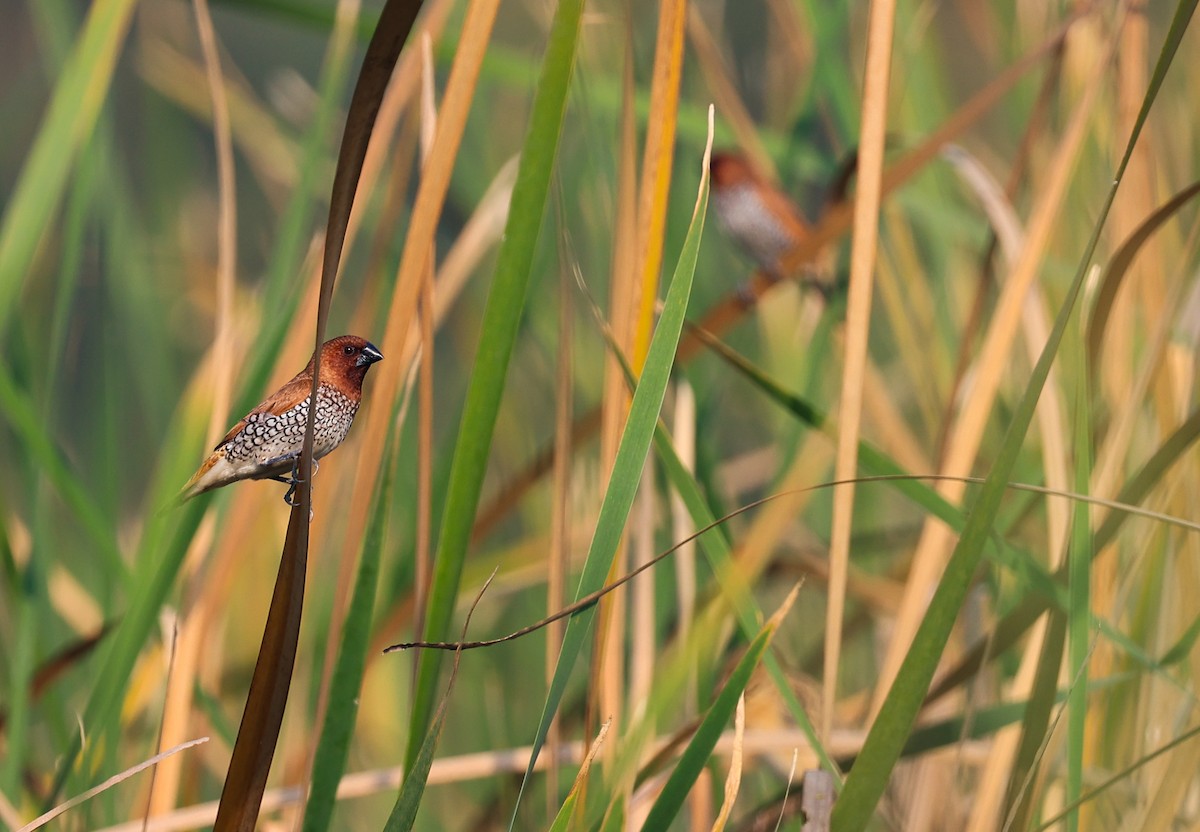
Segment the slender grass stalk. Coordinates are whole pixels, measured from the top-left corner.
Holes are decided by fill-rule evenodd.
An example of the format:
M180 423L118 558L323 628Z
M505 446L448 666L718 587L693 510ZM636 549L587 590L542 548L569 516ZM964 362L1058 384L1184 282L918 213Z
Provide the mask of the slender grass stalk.
M842 385L838 414L840 423L834 479L847 480L856 474L862 411L880 203L895 11L895 0L879 0L871 4L862 103L862 134L858 154L858 191L855 199ZM820 727L823 736L828 737L832 729L841 655L844 608L855 489L851 483L835 491L831 534L829 598L826 614L822 707Z

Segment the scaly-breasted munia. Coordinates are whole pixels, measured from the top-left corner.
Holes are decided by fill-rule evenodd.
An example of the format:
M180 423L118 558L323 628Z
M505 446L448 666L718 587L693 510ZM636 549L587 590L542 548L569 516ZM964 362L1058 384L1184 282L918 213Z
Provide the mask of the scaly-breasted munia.
M762 179L742 156L732 152L713 152L710 163L712 186L712 204L720 227L760 268L774 277L781 277L780 259L811 235L810 227L792 200Z
M244 479L272 479L294 484L282 475L291 472L300 455L305 433L314 364L310 361L307 367L246 415L230 430L184 487L179 496L181 502L204 492ZM322 344L319 386L314 427L314 461L334 450L347 436L361 401L363 380L370 366L384 357L378 349L363 338L348 335L332 339Z

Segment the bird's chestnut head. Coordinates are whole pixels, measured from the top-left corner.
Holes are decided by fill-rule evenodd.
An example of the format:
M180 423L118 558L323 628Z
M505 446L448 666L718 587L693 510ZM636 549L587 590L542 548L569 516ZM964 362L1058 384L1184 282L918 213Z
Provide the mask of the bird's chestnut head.
M732 151L715 151L711 156L709 168L714 188L723 189L754 182L756 177L752 169L745 159L737 153Z
M372 344L359 336L348 335L328 340L322 347L321 360L322 380L328 379L331 383L347 382L360 386L370 365L383 359L382 353Z

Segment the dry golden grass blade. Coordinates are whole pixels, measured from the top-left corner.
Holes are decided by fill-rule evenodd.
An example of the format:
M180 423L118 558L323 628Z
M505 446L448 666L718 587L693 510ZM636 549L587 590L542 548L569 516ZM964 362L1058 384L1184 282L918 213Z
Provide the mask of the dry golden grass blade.
M196 725L195 690L220 690L228 643L219 635L229 620L238 620L240 612L261 621L266 611L265 599L238 595L237 586L252 573L256 585L270 581L270 565L261 558L246 559L244 549L246 540L265 540L269 548L281 543L284 529L280 516L264 510L272 498L265 488L256 488L233 502L224 518L210 508L190 542L180 572L181 584L178 633L172 677L181 683L168 685L161 671L161 662L138 662L130 689L137 687L139 678L151 673L154 681L144 680L140 685L164 693L161 746L175 744L200 729ZM183 762L172 757L159 766L149 798L150 815L167 811L176 804ZM219 759L212 772L219 779L228 760L228 749L219 738L200 759L210 764ZM136 713L146 713L151 701L140 702L137 711L130 711L131 698L127 697L123 718L128 724ZM194 379L201 382L207 405L209 375L204 362L197 368ZM253 645L247 643L236 659L248 664L253 658ZM239 342L248 343L248 333L241 332ZM231 609L230 602L240 602L240 606Z
M496 241L503 230L516 169L515 162L508 162L498 173L450 251L438 278L433 307L435 322L440 325L481 257ZM395 131L402 114L419 88L421 66L419 49L412 49L402 55L385 96L362 170L364 182L382 181L384 168L391 160L392 151L390 137ZM367 422L360 434L363 443L350 487L355 483L374 483L378 468L378 454L382 453L388 408L381 406L377 420ZM394 349L385 337L384 354L396 362L396 390L401 388L401 380L421 347L418 328L398 323L395 315L400 294L397 290L392 299L388 338L398 329L407 334L401 342L402 348ZM370 511L370 501L355 501L350 505L346 528L339 536L342 563L355 563ZM421 35L437 38L445 27L454 4L451 0L439 0L430 6L418 29ZM358 317L373 322L377 315L373 298L368 294ZM330 631L327 651L336 650L339 622ZM391 614L403 613L404 625L413 618L413 608L407 605ZM359 212L352 214L351 236L358 228ZM373 652L367 662L377 659L377 652ZM481 54L485 44L478 44Z
M173 747L178 745L178 737L186 734L190 726L193 696L200 659L206 641L211 635L207 626L210 610L197 603L188 612L187 617L180 620L170 677L167 681L164 698L159 747ZM158 766L152 782L146 816L153 817L165 814L177 805L179 788L182 778L182 761L174 756L165 760Z
M1097 378L1106 399L1118 408L1126 399L1134 370L1133 357L1137 354L1136 335L1138 326L1152 325L1163 317L1166 288L1163 277L1168 272L1166 255L1169 247L1161 237L1148 242L1126 277L1124 297L1131 302L1136 291L1138 303L1115 304L1112 325L1105 330L1106 358L1103 369ZM1158 147L1152 123L1147 127L1129 159L1126 179L1111 211L1111 232L1117 241L1129 238L1162 201L1158 166L1155 161ZM1116 98L1111 135L1116 137L1129 135L1139 111L1148 81L1147 71L1152 58L1148 50L1149 21L1144 14L1133 14L1125 24L1115 66L1115 84ZM1094 578L1110 585L1116 576L1102 569ZM1115 154L1120 151L1115 145L1111 150Z
M433 418L434 393L433 382L434 360L434 282L436 270L436 247L431 243L427 265L421 278L418 323L420 347L419 368L417 475L417 503L413 621L414 631L419 631L425 616L427 592L431 575L430 544L432 532ZM422 78L420 147L422 167L428 160L436 131L437 119L434 85L435 77L431 40L426 36L422 41ZM415 682L418 667L419 653L414 653L412 673Z
M436 329L440 329L453 306L483 258L499 241L505 225L519 159L513 156L500 168L440 265L434 285L433 320ZM406 366L417 357L420 346L420 334L414 329L409 336L400 355L401 363Z
M213 446L225 431L232 392L234 361L233 297L236 279L237 224L235 178L229 111L219 53L207 0L193 0L198 32L204 60L206 78L212 102L213 130L215 138L218 180L218 259L216 289L216 329L213 341L213 407L205 447Z
M868 25L866 66L862 104L862 134L859 145L858 169L845 332L845 357L838 413L839 426L834 478L845 481L855 476L862 411L880 204L895 10L895 0L878 0L872 3ZM822 706L819 730L826 739L831 734L841 655L843 619L855 490L853 484L840 485L834 492L830 552L830 579L826 622Z
M974 386L954 426L941 472L959 477L969 473L1009 359L1010 348L1020 322L1024 299L1042 264L1093 109L1103 85L1116 41L1111 38L1103 54L1094 57L1093 70L1050 162L1047 174L1032 210L1024 248L1003 289L980 352ZM875 688L872 713L877 712L911 643L929 597L942 572L952 539L947 527L931 519L925 525L916 550L903 605ZM956 502L962 498L963 486L946 483L938 491L949 500Z
M410 177L420 121L412 117L401 130L400 119L409 107L419 86L421 58L418 49L402 54L380 109L364 165L363 181L385 189L383 210L376 223L375 234L367 262L367 278L359 307L353 319L356 324L374 323L379 302L379 285L384 281L383 262L406 212ZM420 37L429 36L436 42L441 36L455 5L454 0L432 0L415 30ZM385 174L391 165L391 176Z
M226 93L233 140L249 161L250 167L269 191L293 186L298 178L299 151L295 142L282 134L276 120L248 89L239 84L227 84ZM205 69L161 39L147 38L141 42L137 65L145 83L202 120L212 120L212 100L207 88Z
M629 683L628 702L630 709L637 711L643 709L651 693L656 659L656 628L654 571L647 571L631 582L630 589ZM649 562L656 555L655 536L658 514L653 460L648 458L642 477L633 511L630 539L631 567L638 568Z
M27 824L20 827L16 832L32 832L64 813L138 773L153 766L168 757L187 749L207 742L209 737L202 737L171 748L117 774L79 795L66 801Z
M694 473L696 450L696 399L692 386L682 378L675 386L675 404L672 434L673 444L685 469ZM686 643L696 604L696 588L697 584L695 546L690 543L680 549L675 558L676 583L679 611L678 640ZM694 525L684 503L677 493L672 492L671 506L672 514L672 540L682 540L695 533Z
M650 110L656 117L649 120L643 156L638 202L637 314L630 358L635 374L640 373L650 341L654 313L658 299L658 286L662 260L666 217L674 150L688 0L661 0L650 97Z
M657 299L669 188L673 161L687 4L686 0L663 0L660 5L650 97L650 110L660 116L649 120L643 154L634 232L636 259L631 273L632 283L623 289L631 302L621 308L621 315L627 321L613 324L616 332L628 336L618 344L630 357L635 373L640 372L649 345ZM608 614L596 631L601 634L597 654L600 713L614 716L619 731L625 693L623 678L625 631L624 608L626 601L623 591L601 606ZM609 407L607 424L616 436L616 427L625 415L627 395L623 394L605 406ZM624 573L630 567L622 546L613 563L613 575ZM631 91L633 65L629 63L626 91ZM632 45L631 32L627 42Z
M946 151L946 156L980 201L988 217L1001 249L1005 271L1014 269L1025 243L1024 234L1014 208L1005 196L1002 188L981 163L961 148L951 147ZM1043 447L1043 463L1046 485L1051 489L1062 492L1070 491L1069 451L1063 442L1069 434L1064 397L1055 368L1051 368L1044 390L1037 407L1037 422ZM1050 330L1049 317L1044 298L1034 290L1025 297L1022 308L1022 323L1026 349L1031 363L1035 363L1045 344ZM1057 567L1066 538L1069 520L1069 506L1063 501L1052 500L1047 503L1047 550L1052 568Z
M498 0L473 0L467 11L454 61L443 95L436 138L417 191L401 261L398 268L395 290L387 317L388 323L381 350L386 355L403 356L406 343L413 332L421 277L433 244L434 233L440 215L498 6ZM354 493L349 502L351 513L347 528L348 540L359 540L366 523L370 501L367 497L374 489L390 416L390 404L396 400L403 378L402 370L394 373L381 373L372 399L378 404L367 411L354 482ZM413 63L414 82L419 63Z
M634 75L633 4L628 1L624 7L624 56L615 223L610 288L609 324L617 344L626 355L632 355L636 319L638 275L639 213L637 182L637 119L635 111L636 88ZM630 398L622 369L612 354L605 356L604 396L597 422L600 428L600 480L597 485L598 493L605 491L615 459ZM597 649L593 663L604 668L597 674L598 688L595 698L606 718L613 718L621 733L622 671L618 658ZM624 618L625 592L619 592L600 605L596 631L597 644L614 637L613 628L620 628ZM614 559L610 579L628 571L626 552L621 544ZM609 743L602 751L606 760L614 758L615 746ZM579 438L572 434L572 445Z
M734 738L729 771L724 788L724 801L712 828L712 832L723 832L731 815L741 783L743 764L746 714L745 693L739 698L735 714Z
M444 260L435 283L434 318L435 327L440 328L482 258L498 241L505 225L517 166L517 157L513 157L502 166ZM377 659L388 638L411 622L413 597L409 595L396 599L390 610L383 614L378 628L379 636L368 657L368 665ZM419 335L415 330L411 332L398 361L403 366L411 365L419 352ZM498 587L492 591L494 596L502 590ZM347 487L353 487L353 481L347 479Z
M898 364L908 370L907 387L921 413L926 435L936 436L946 387L940 382L948 372L943 351L926 336L936 325L932 288L933 280L917 249L911 227L899 206L885 204L882 210L882 226L886 243L877 259L876 282L879 304L896 343ZM901 465L911 470L931 470L931 466L914 468L898 456L896 447L889 450ZM928 458L929 454L922 449L921 456ZM875 421L882 429L888 427Z
M687 32L696 54L696 58L718 111L730 126L738 145L750 160L753 168L773 181L778 179L773 160L760 139L756 126L727 70L719 47L696 5L690 5L687 14Z
M560 263L558 355L555 397L555 455L553 477L553 497L551 520L551 539L548 556L546 601L547 615L565 605L565 587L571 552L571 459L572 455L571 426L573 419L574 376L572 343L573 321L573 307L566 263ZM561 741L560 721L556 718L551 724L547 734L546 752L548 761L547 790L547 815L553 818L558 794L558 747ZM555 622L546 630L545 679L548 688L552 680L566 622ZM598 751L610 723L605 722L576 781L576 788L582 788L591 756ZM563 256L570 255L560 247Z

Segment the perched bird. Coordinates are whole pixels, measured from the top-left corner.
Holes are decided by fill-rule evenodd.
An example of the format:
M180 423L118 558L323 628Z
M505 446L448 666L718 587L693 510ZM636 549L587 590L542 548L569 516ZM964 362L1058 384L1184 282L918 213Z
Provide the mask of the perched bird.
M780 259L805 240L811 233L810 226L792 200L762 179L742 156L733 152L713 152L710 163L712 190L711 201L720 227L764 271L777 278L781 277Z
M272 479L295 486L294 479L285 478L299 459L304 438L312 382L313 364L311 360L307 367L242 418L217 445L180 493L179 502L230 483L247 479ZM328 341L322 345L317 409L314 426L314 461L334 450L347 436L361 401L363 380L370 366L383 358L379 350L363 338L346 335ZM285 498L290 503L291 490Z

